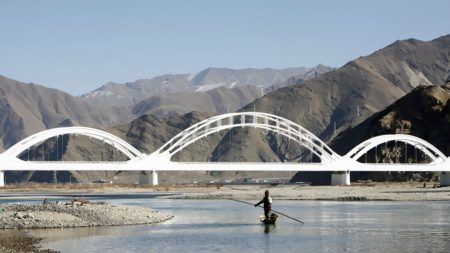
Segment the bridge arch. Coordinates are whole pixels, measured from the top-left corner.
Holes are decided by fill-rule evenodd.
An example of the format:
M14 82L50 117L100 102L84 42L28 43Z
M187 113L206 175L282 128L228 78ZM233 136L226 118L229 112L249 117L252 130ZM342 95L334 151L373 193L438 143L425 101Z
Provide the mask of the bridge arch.
M382 135L374 137L363 142L358 145L348 152L344 157L357 161L360 157L376 147L382 144L394 141L404 143L413 146L418 149L422 151L431 161L431 163L439 163L445 161L447 158L441 151L434 146L428 142L420 138L411 135L399 134L393 134L391 135Z
M28 149L45 141L51 138L63 135L81 135L97 139L101 141L114 147L125 155L131 160L142 159L145 155L129 144L125 141L116 136L105 131L100 130L86 127L75 126L71 127L56 128L42 131L32 135L28 137L17 143L5 151L2 155L3 157L14 158L18 157L22 153Z
M313 153L320 158L322 163L330 163L339 159L341 157L331 149L321 140L313 134L301 126L289 120L282 117L266 113L256 112L240 112L224 114L212 117L195 124L176 135L159 149L152 154L164 155L170 158L174 155L182 150L187 146L211 134L224 130L231 129L237 127L253 127L276 132L295 141L301 145L307 148Z

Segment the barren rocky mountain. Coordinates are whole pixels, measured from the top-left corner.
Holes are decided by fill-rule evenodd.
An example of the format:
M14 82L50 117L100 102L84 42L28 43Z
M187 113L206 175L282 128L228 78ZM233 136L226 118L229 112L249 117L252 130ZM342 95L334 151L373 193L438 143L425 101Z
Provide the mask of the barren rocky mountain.
M442 86L422 86L416 87L413 91L389 106L384 110L375 114L356 126L342 132L333 142L331 146L335 151L341 154L345 154L352 148L361 142L375 136L386 134L394 134L399 133L410 134L421 138L432 144L440 150L448 157L450 154L450 134L447 129L450 129L450 83ZM355 173L352 179L389 180L404 180L411 179L413 173ZM424 158L421 153L410 147L406 151L404 145L396 146L399 151L395 158L401 162L405 162L409 159L415 162L421 162ZM385 159L386 153L379 152L376 159L374 153L369 153L367 159L373 162L377 159ZM431 178L433 173L416 173L415 178L420 177ZM391 153L395 151L393 147L387 146L387 151Z
M227 87L244 86L250 85L264 88L277 83L283 83L289 78L295 76L300 76L306 78L304 75L310 72L311 68L300 67L298 68L274 69L270 68L258 69L250 68L233 70L235 69L219 68L207 68L194 75L191 80L193 85L197 87L197 91L203 91L223 86Z
M263 95L264 89L268 88L266 93L287 85L286 81L290 78L294 80L300 79L305 80L321 74L332 68L320 65L314 68L308 68L302 67L298 68L276 69L267 68L263 69L255 69L251 68L245 69L208 68L196 74L181 74L175 75L169 74L149 79L143 79L124 84L109 83L89 93L82 95L81 98L104 113L113 115L115 120L125 122L132 120L146 112L150 112L162 115L173 113L185 113L191 111L203 111L222 112L226 111L228 106L237 109ZM137 115L130 113L137 111ZM237 98L243 99L237 102ZM221 109L224 105L225 111ZM231 96L229 100L226 96Z
M63 126L79 125L99 127L104 127L113 123L107 115L103 115L94 110L85 102L78 98L57 90L48 88L34 84L28 84L13 80L0 75L0 113L1 117L0 124L0 149L2 150L14 144L24 138L39 131L51 128Z
M192 80L193 85L196 87L195 91L176 92L162 95L156 95L141 101L132 106L131 113L135 117L148 113L159 115L164 115L183 114L192 111L197 111L219 113L234 112L258 98L279 88L292 85L298 82L317 77L333 69L323 65L312 68L293 68L280 70L266 69L255 69L237 70L209 68L197 74ZM297 74L286 79L291 74Z
M267 94L272 92L280 88L302 83L305 81L310 79L319 77L321 75L331 71L335 69L334 68L319 64L319 65L313 68L312 68L305 73L301 75L292 76L284 82L282 82L276 83L264 89L264 93Z
M34 84L26 84L0 75L0 99L2 120L0 127L0 150L10 146L26 136L45 129L61 126L77 125L103 127L133 120L142 114L151 113L161 114L186 113L192 111L200 111L219 112L234 111L246 104L263 95L262 89L255 86L260 83L264 87L274 82L283 81L293 75L300 75L307 72L310 68L293 68L280 70L268 69L251 69L237 70L209 68L195 75L163 75L149 80L143 79L132 83L122 84L109 83L94 91L79 98L57 90ZM219 84L220 88L213 88L212 82ZM148 98L148 100L135 104L144 98ZM134 105L131 109L122 105ZM245 87L243 79L248 80ZM203 92L194 92L200 88ZM131 110L137 113L132 115ZM170 93L174 95L164 95Z
M447 68L448 69L445 80L446 80L446 83L450 83L450 62Z
M184 74L174 75L169 74L160 76L150 79L141 79L134 82L130 82L122 84L110 82L91 92L80 97L93 106L106 108L111 107L115 107L130 106L144 99L152 96L173 93L177 92L194 91L195 89L190 82L188 74Z
M398 41L370 55L353 60L336 70L324 74L316 78L299 83L293 86L279 89L258 99L241 109L241 111L260 111L276 114L291 120L301 125L326 141L333 139L336 134L345 129L358 124L403 96L419 85L427 85L442 84L446 75L448 63L450 59L448 52L450 45L450 34L428 42L411 39L402 41ZM261 151L270 150L266 152L259 153L258 157L266 157L278 150L283 143L274 139L270 142L270 135L264 135L258 139L252 138L249 146ZM223 158L229 156L228 152L236 153L236 147L220 154ZM300 154L291 150L289 157ZM261 148L262 143L267 146ZM282 159L283 154L277 158Z
M161 96L154 96L137 103L132 109L132 114L138 116L150 113L158 115L167 115L184 114L192 111L196 111L216 113L221 113L232 112L237 110L258 98L264 95L262 89L254 86L239 86L233 88L221 87L206 91L207 92L186 92L174 93Z
M149 79L142 79L132 82L121 84L110 82L91 92L80 96L90 104L106 106L130 106L142 100L150 97L182 92L190 92L194 91L201 92L220 87L230 87L250 85L264 88L274 84L284 82L289 78L293 76L301 76L311 70L310 68L301 67L299 68L291 68L278 70L269 68L263 69L238 69L238 70L222 68L208 68L196 74L169 74Z
M334 121L338 131L360 122L374 113L381 110L419 85L425 85L442 84L450 57L448 53L450 46L450 35L428 42L420 41L412 39L396 42L368 56L359 58L334 71L325 74L319 77L288 88L284 88L255 101L256 108L261 111L272 112L290 119L299 123L325 139L329 139L332 134Z
M448 156L450 156L450 134L447 129L450 129L450 103L448 103L450 98L450 83L442 86L421 86L417 87L410 93L400 99L383 110L375 114L356 126L346 130L336 137L332 144L335 151L341 154L344 154L361 142L375 136L386 134L405 133L417 136L431 143Z

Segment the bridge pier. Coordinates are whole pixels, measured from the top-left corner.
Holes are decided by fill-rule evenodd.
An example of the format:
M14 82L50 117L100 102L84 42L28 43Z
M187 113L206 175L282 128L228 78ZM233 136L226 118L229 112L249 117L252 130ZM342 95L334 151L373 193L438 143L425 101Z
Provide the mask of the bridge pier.
M142 171L139 177L138 183L141 185L146 184L152 184L153 186L158 185L158 175L156 171L149 172L147 171Z
M4 171L0 170L0 187L4 187L5 185Z
M450 186L450 174L447 172L441 172L440 176L439 177L440 181L440 185L441 187Z
M152 185L154 186L158 185L158 172L154 170L153 169L152 176Z
M350 171L341 171L337 172L333 172L331 176L331 185L350 185Z

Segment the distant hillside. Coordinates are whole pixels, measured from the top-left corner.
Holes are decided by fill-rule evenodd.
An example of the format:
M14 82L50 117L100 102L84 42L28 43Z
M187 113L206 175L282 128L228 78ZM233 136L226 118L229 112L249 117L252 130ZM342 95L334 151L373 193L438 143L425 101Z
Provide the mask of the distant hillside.
M26 84L0 75L0 150L7 148L24 138L39 131L51 128L63 126L80 125L98 127L104 127L115 123L107 115L103 115L97 112L81 99L70 95L61 91L44 87L36 84Z
M305 73L301 75L292 76L284 82L275 83L275 84L264 89L264 93L267 94L272 92L280 88L285 87L292 86L296 84L300 84L307 80L314 78L316 78L324 74L333 70L335 70L335 68L329 67L321 64L317 66L313 68L312 68Z
M375 136L386 134L394 134L400 131L406 131L411 134L426 140L435 146L448 156L450 156L450 126L450 103L448 103L450 96L450 84L440 86L420 86L416 88L410 93L400 99L382 111L373 115L358 125L344 131L332 142L332 146L337 153L344 154L356 145L363 141ZM406 123L407 129L404 128Z
M447 80L444 82L449 83L450 83L450 64L449 62L449 67L446 69L448 69L445 80Z
M442 84L445 76L450 58L447 52L450 47L450 34L428 42L411 39L403 41L398 41L368 56L351 61L338 69L324 74L316 78L299 83L293 86L279 89L258 99L241 109L241 111L260 111L280 115L301 125L326 141L330 140L341 131L358 124L403 96L419 85L425 85ZM264 157L271 157L282 161L286 157L301 159L302 155L300 150L288 149L287 154L279 153L280 148L287 145L285 141L281 141L269 133L251 138L244 133L243 139L248 139L253 155L262 161ZM220 154L223 159L237 153L239 147L234 147Z
M256 108L260 111L272 112L297 122L326 139L331 138L334 122L338 131L360 122L375 112L381 110L419 85L425 85L442 84L446 73L446 68L450 58L447 53L450 46L450 34L429 42L420 41L412 39L403 41L398 41L368 56L359 58L334 71L329 72L319 77L291 87L283 88L255 101ZM357 115L358 106L360 116ZM247 107L252 108L253 104Z
M264 88L277 83L282 83L292 76L301 76L309 71L310 68L299 67L301 68L291 68L278 70L269 68L263 69L238 69L238 70L222 68L208 68L196 74L179 74L175 75L171 74L160 76L150 79L142 79L132 82L121 84L111 82L89 93L80 96L90 104L102 106L130 106L144 99L154 96L160 96L173 93L188 92L204 92L215 88L222 87L232 88L238 86L245 86L249 85Z
M130 82L123 84L110 82L88 93L81 96L81 98L93 106L101 108L130 106L146 98L154 96L178 92L185 92L194 91L195 89L190 82L188 74L182 74L176 75L169 74L161 76L150 79L141 79L134 82Z
M331 146L335 151L341 154L345 154L352 148L363 141L375 136L386 134L405 133L417 136L429 142L435 146L447 156L450 156L450 122L450 83L443 86L420 86L382 111L373 115L363 122L356 126L343 131L333 142ZM352 179L390 180L404 180L411 179L413 173L355 173ZM423 177L428 179L432 179L432 173L415 173L417 178ZM400 151L398 159L403 160L405 152L403 146L399 146ZM378 159L384 159L382 153L380 153ZM374 160L374 157L369 155L368 160ZM410 155L414 153L413 149L408 151ZM422 159L419 152L419 158L415 157L414 159Z
M237 110L263 95L262 89L252 86L240 86L233 88L220 87L204 92L186 92L174 93L162 96L154 96L137 103L132 109L132 114L138 116L146 114L167 115L184 114L193 111L216 113L221 113L232 112Z
M196 74L181 74L175 75L169 74L149 79L143 79L124 84L109 83L89 93L82 95L81 98L106 114L113 114L116 119L122 122L129 121L146 112L151 112L163 115L171 112L182 113L193 111L203 111L207 106L192 103L188 97L192 96L210 105L214 103L214 107L208 106L207 111L211 111L216 106L227 105L237 109L250 102L256 98L262 96L264 89L268 88L266 93L287 85L285 81L291 78L306 80L321 74L331 68L322 65L315 68L308 68L302 67L298 68L276 69L267 68L263 69L256 69L250 68L244 69L208 68ZM237 96L243 97L241 101L236 101ZM142 112L135 115L129 114L131 112ZM210 95L213 93L220 94L219 97ZM176 94L176 97L183 100L176 100L172 94ZM253 95L248 94L248 89L252 90ZM223 112L222 109L214 112ZM160 103L163 108L158 108ZM232 96L228 100L227 95Z

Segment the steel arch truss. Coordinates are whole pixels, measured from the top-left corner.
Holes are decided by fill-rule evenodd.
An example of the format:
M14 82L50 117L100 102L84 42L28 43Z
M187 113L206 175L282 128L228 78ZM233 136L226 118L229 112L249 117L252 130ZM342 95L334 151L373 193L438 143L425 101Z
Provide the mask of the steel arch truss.
M443 153L431 144L424 140L420 138L411 135L397 134L391 135L383 135L374 137L361 143L348 152L344 157L349 158L357 162L359 158L374 148L382 144L394 141L397 142L401 142L413 146L418 149L422 151L425 155L429 157L432 165L438 163L445 161L447 158Z
M321 163L330 163L339 159L341 157L336 153L317 137L306 129L291 121L275 115L257 112L239 112L220 115L202 121L188 128L177 135L170 140L154 153L161 155L171 157L189 145L209 135L220 131L238 127L253 127L275 132L295 141L301 145L307 148L313 153L321 159Z
M114 135L104 131L92 128L75 126L77 127L72 127L56 128L43 131L30 136L19 142L11 147L1 155L10 159L15 158L28 149L36 145L38 145L49 139L60 136L65 135L81 135L97 139L101 141L114 147L125 155L131 160L143 159L144 155L143 154L125 141Z

